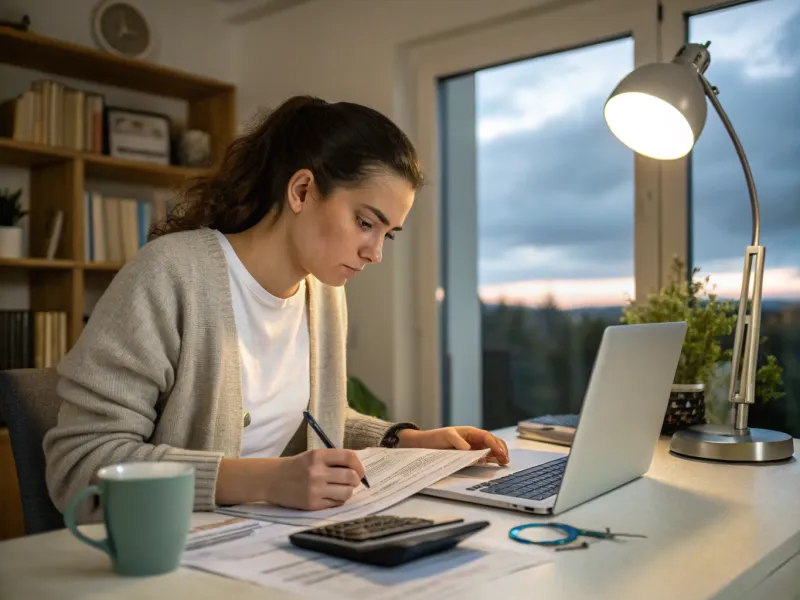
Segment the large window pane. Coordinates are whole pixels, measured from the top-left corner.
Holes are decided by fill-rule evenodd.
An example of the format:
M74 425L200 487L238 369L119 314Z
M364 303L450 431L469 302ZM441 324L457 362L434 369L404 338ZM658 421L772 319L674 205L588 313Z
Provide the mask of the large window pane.
M688 34L690 41L710 42L712 61L706 75L720 90L720 99L746 151L758 190L761 208L761 244L766 247L762 333L769 338L763 349L775 355L783 369L785 398L754 407L750 423L800 435L800 241L800 55L800 3L795 0L763 0L689 17ZM691 252L693 264L710 277L721 297L738 300L745 247L750 241L752 223L746 185L736 153L717 115L710 106L705 129L691 156Z
M626 297L633 295L633 161L631 152L614 138L603 121L602 106L610 91L633 66L633 40L625 38L483 70L475 73L475 108L477 124L478 279L482 324L483 425L489 428L510 425L522 418L555 413L573 413L579 410L602 333L607 325L617 323Z

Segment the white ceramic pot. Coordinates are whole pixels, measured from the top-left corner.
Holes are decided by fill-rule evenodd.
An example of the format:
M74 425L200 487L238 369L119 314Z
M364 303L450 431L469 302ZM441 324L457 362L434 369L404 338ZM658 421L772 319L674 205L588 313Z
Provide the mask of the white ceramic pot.
M5 258L21 258L23 255L23 229L20 227L0 226L0 257Z

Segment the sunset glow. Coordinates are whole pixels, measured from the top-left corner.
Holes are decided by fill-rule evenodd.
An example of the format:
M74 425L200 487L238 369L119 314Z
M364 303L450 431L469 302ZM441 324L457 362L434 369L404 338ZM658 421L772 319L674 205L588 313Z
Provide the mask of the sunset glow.
M628 298L634 298L634 282L632 278L567 279L533 280L481 286L479 290L479 296L484 303L498 303L502 301L509 304L539 307L546 303L548 298L552 298L556 306L563 309L612 306L619 306L625 304ZM800 268L776 268L765 271L763 298L769 300L800 300ZM719 297L727 299L735 299L740 296L742 272L714 272L712 273L700 273L700 276L710 275L710 282Z

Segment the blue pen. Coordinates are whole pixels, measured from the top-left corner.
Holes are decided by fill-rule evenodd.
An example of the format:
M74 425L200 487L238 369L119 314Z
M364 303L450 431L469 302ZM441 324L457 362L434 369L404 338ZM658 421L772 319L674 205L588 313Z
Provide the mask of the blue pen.
M303 411L303 415L308 423L320 438L327 448L334 449L335 447L316 421L308 411ZM370 485L367 480L366 475L360 479L366 488L370 488Z

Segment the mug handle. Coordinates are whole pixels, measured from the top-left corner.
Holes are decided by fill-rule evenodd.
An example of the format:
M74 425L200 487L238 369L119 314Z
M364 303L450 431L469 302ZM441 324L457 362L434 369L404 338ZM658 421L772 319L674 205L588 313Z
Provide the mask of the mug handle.
M75 518L74 512L78 504L90 495L95 495L100 496L100 489L96 484L85 488L76 493L68 502L65 508L64 515L64 521L66 526L76 538L85 543L102 551L111 556L110 547L108 543L108 538L100 540L89 538L79 531Z

